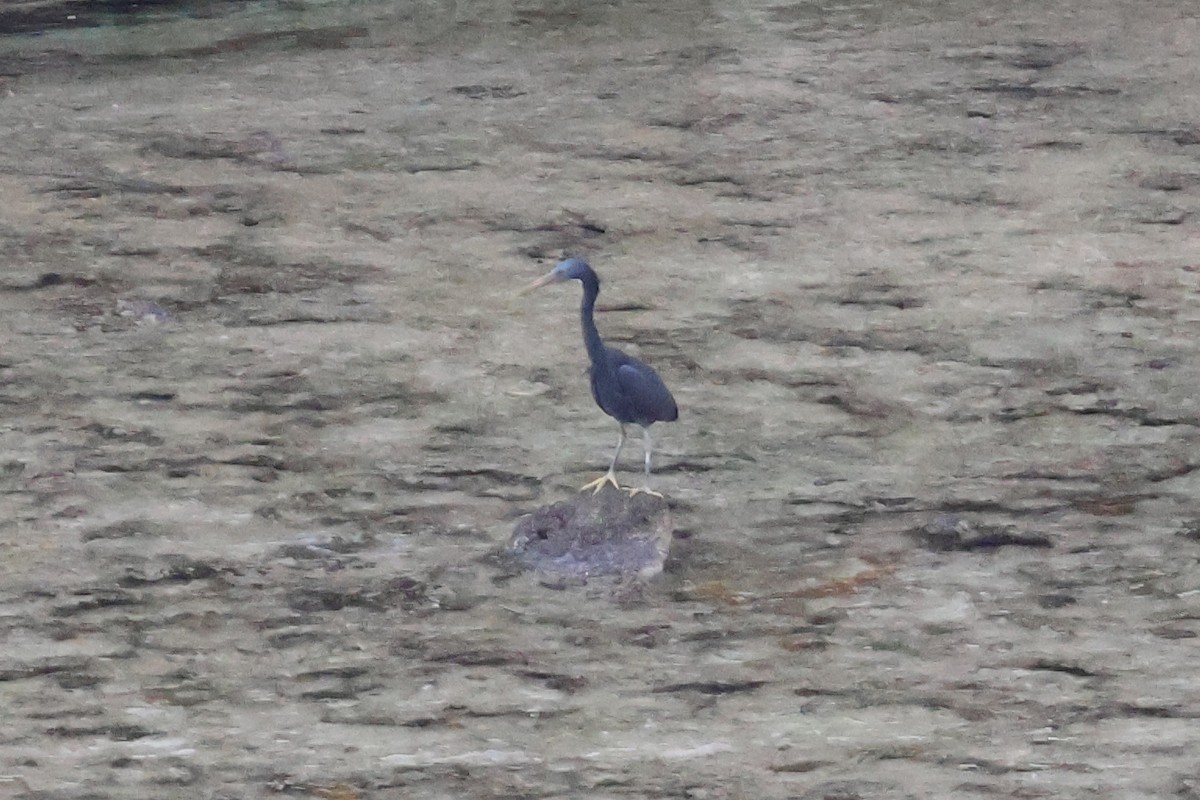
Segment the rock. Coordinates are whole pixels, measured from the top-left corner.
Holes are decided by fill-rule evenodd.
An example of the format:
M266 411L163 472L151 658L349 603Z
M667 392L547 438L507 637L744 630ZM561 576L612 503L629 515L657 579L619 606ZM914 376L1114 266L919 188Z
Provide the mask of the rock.
M568 500L541 507L519 520L509 541L510 553L523 565L546 575L562 578L583 578L606 575L650 577L662 571L672 536L672 527L668 504L663 498L643 492L633 495L607 486L598 493L582 492Z

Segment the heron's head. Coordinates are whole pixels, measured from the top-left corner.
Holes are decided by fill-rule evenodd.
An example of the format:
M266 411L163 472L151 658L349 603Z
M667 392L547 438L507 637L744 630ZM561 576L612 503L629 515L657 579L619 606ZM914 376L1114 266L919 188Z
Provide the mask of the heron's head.
M570 258L560 262L554 269L528 286L522 293L528 292L544 286L569 280L582 280L585 276L594 274L590 267L582 258Z

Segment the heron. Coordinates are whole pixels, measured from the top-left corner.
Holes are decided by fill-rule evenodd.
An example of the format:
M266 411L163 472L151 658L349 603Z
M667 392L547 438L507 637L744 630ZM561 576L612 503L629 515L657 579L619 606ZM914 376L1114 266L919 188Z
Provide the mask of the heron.
M579 280L584 288L580 313L583 338L590 361L590 382L593 398L602 411L616 420L619 426L619 440L607 473L583 486L580 491L591 489L597 494L607 483L620 490L615 471L627 435L625 426L636 423L643 430L645 486L639 489L625 489L633 495L642 492L662 497L650 489L650 482L653 442L649 428L656 422L670 422L678 419L678 407L671 393L655 370L640 360L604 343L594 322L594 308L600 287L599 277L587 262L579 258L568 258L524 289L522 294L550 284L573 280Z

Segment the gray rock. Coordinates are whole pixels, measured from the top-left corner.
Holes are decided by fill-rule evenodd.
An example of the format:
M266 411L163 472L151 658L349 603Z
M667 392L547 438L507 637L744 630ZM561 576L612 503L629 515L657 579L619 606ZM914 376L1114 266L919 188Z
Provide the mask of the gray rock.
M648 577L661 572L671 541L672 527L668 504L662 497L644 493L632 495L606 486L600 493L582 492L570 499L539 508L519 520L509 541L509 549L518 562L543 574L564 578L584 578L603 575L637 576Z

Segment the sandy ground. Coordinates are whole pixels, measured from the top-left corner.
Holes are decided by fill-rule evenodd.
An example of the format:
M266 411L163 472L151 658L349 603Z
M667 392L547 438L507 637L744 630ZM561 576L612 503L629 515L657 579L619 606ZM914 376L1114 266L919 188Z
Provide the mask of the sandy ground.
M1195 357L1200 326L1200 14L1191 0L1018 2L559 3L209 5L140 22L0 37L0 796L22 798L624 798L1200 797L1200 685L1196 680L1200 607L1200 368ZM567 254L587 255L603 277L601 331L659 368L680 402L681 421L658 429L657 486L669 497L677 530L666 572L646 585L551 586L495 557L520 515L566 496L604 469L616 431L589 399L574 284L514 301L511 292ZM622 475L638 480L635 440Z

